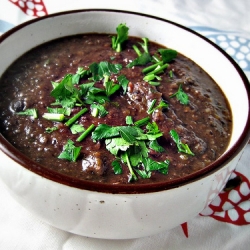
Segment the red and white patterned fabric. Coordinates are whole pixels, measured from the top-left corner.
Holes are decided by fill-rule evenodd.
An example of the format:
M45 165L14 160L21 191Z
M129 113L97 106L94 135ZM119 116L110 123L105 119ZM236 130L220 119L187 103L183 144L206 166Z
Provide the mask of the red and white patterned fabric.
M3 184L0 180L0 248L8 250L17 249L51 249L124 249L128 250L137 249L171 249L220 249L224 250L234 249L241 250L250 249L250 145L248 145L229 181L222 192L196 217L174 229L157 235L140 239L116 241L92 239L71 234L52 227L44 223L24 209L12 199L5 189ZM224 30L224 34L237 31L238 35L242 35L242 39L250 39L250 20L247 12L250 8L250 2L244 1L240 5L233 0L224 0L214 1L196 0L190 1L184 0L147 0L143 1L135 0L106 1L96 0L88 1L72 0L68 1L60 0L1 0L0 13L0 34L17 25L32 18L36 18L56 12L74 9L91 8L106 8L123 9L147 13L164 17L187 26L209 26L213 28ZM250 60L250 41L244 48L245 58ZM250 77L250 72L245 71L246 75ZM210 196L214 198L212 192Z
M40 17L48 14L45 6L43 2L43 0L8 0L17 6L19 8L26 14L29 16Z

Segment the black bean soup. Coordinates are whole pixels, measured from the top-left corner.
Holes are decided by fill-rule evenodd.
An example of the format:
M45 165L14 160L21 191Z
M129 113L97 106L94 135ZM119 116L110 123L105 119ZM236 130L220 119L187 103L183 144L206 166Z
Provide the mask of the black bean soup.
M131 37L123 44L122 49L119 53L111 47L111 36L106 34L85 34L61 38L47 43L33 49L14 62L2 76L0 82L1 89L0 96L1 101L0 106L1 118L0 122L1 132L18 150L46 168L51 169L59 173L79 179L105 183L148 183L172 180L186 176L205 167L219 157L225 150L230 140L232 124L231 117L231 112L226 99L220 89L207 73L191 60L179 53L167 63L168 67L160 71L155 78L147 79L143 69L157 62L152 60L143 65L126 66L132 61L139 57L132 45L137 45L142 54L141 38ZM75 75L79 68L89 70L91 64L105 62L108 66L120 65L116 72L112 71L106 78L93 79L93 75L78 75L79 81L72 90L71 79L68 88L64 91L73 93L84 92L81 85L91 84L92 95L86 96L75 105L70 106L70 113L64 115L60 121L44 118L43 114L48 113L48 107L55 108L63 107L57 103L60 97L56 97L51 94L67 75ZM93 138L93 134L98 127L104 124L109 128L120 127L111 137ZM111 87L119 84L118 79L120 75L125 76L125 85L112 93L112 91L102 99L95 99L99 94L104 95L101 90L108 88L105 81L111 83ZM61 157L66 144L70 141L78 150L77 159L71 160ZM150 55L156 55L160 58L159 49L167 49L162 46L149 41L148 46ZM66 125L66 121L85 108L85 112L70 125ZM31 115L21 115L24 110L35 109L38 114L37 118ZM93 104L97 104L105 109L105 113L94 113ZM73 133L70 128L74 125L81 127L82 131ZM81 140L76 140L88 128L92 130ZM140 130L139 134L130 128L135 128ZM147 121L139 125L135 121ZM102 133L108 132L104 125ZM145 137L139 136L142 131ZM160 106L161 100L164 105ZM187 101L182 101L182 97Z

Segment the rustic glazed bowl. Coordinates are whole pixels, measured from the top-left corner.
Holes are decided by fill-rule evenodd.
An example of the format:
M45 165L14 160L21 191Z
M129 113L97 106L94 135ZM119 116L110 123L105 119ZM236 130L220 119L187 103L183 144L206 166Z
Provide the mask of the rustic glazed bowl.
M36 46L53 39L69 35L92 32L109 33L114 33L114 28L120 23L126 23L130 28L129 33L133 36L147 37L151 40L176 50L193 60L207 72L219 85L228 99L233 115L233 128L231 141L225 153L217 160L206 168L187 177L167 183L137 185L116 185L92 183L72 179L51 171L26 158L0 135L0 177L7 187L13 197L22 205L44 221L57 228L81 235L91 237L110 239L124 239L142 237L162 232L177 226L191 219L200 213L218 194L222 190L230 175L235 168L243 149L249 138L249 124L250 90L247 78L235 62L224 52L210 41L185 27L163 19L142 14L112 10L81 10L56 14L37 19L21 24L3 35L0 39L0 76L11 63L27 51Z

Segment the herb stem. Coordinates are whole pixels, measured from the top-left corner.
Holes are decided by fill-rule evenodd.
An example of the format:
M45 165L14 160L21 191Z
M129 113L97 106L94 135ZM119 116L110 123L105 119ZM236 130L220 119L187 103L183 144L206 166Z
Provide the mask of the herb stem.
M150 120L150 118L148 117L144 117L146 118L143 118L135 122L134 123L135 126L140 127L146 125L147 125Z
M150 105L150 106L147 111L148 114L152 114L154 110L154 106L156 102L156 99L153 99Z
M92 123L77 139L75 140L79 142L86 138L86 136L90 134L91 132L95 127L94 123L93 125Z
M168 63L164 64L162 66L158 67L154 70L148 73L147 75L152 74L156 74L160 73L163 69L167 68L169 65Z
M44 113L42 117L45 119L52 121L56 121L59 122L63 121L65 117L64 114L50 113Z
M134 45L132 46L134 50L138 56L141 56L141 52L140 51L136 45Z
M78 113L68 120L65 124L66 126L70 126L82 115L88 111L88 109L86 108L83 109L78 112Z
M127 152L125 152L125 156L128 167L131 174L132 180L135 180L136 182L137 178L137 177L134 172L130 163L129 158Z
M160 61L147 67L142 70L142 71L145 75L146 73L151 71L155 69L158 65L162 65L163 63L164 62Z

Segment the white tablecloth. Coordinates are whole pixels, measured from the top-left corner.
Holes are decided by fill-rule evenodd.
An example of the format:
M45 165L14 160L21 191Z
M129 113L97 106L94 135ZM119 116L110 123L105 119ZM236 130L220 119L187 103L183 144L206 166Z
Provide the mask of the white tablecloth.
M244 151L240 161L231 178L238 176L242 178L242 183L229 192L222 193L199 215L189 221L184 225L156 235L139 239L127 240L105 240L83 237L59 230L46 224L19 205L9 194L0 180L0 249L9 250L15 249L32 250L61 249L65 250L72 249L110 249L142 250L154 249L158 250L165 249L220 249L224 250L233 249L241 250L250 249L250 165L250 144ZM0 34L27 20L60 11L84 8L100 8L130 10L159 16L189 27L209 38L223 48L241 67L250 79L250 17L249 13L250 7L250 1L246 0L167 0L121 0L117 1L109 0L104 1L98 0L85 1L75 0L66 1L62 0L0 0Z

